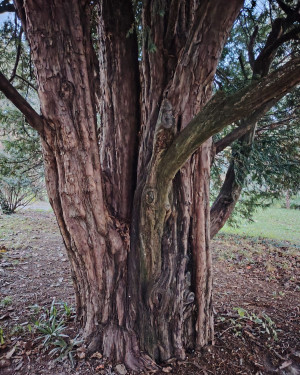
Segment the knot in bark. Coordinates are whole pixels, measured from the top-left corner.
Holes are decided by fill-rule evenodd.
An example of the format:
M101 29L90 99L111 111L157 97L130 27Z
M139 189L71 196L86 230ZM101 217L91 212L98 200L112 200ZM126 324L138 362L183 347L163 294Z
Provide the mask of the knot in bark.
M156 189L152 188L147 188L145 192L145 200L148 205L152 205L156 203L156 199L157 195L156 193Z
M163 99L158 119L158 128L162 127L166 129L170 129L174 127L175 123L175 121L173 113L173 108L169 100L165 98L166 99Z
M70 100L73 98L74 94L74 86L72 82L65 80L63 80L61 84L60 91L59 95L60 95L61 98L66 100Z

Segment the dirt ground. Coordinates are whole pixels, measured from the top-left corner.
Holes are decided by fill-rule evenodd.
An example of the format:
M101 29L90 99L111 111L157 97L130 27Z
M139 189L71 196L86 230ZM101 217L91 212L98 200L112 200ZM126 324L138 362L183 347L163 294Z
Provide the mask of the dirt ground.
M299 316L300 304L299 246L262 239L252 239L226 235L220 235L213 242L214 276L215 343L199 353L189 353L185 362L171 361L163 366L161 373L180 374L228 375L243 374L270 374L293 375L300 374L300 320ZM0 375L20 374L43 375L125 374L126 370L122 364L110 364L98 352L91 358L86 357L84 343L73 341L80 329L76 325L73 308L74 300L68 262L53 213L35 210L27 210L11 216L0 216ZM58 340L54 346L52 340L48 346L47 338L51 324L56 329ZM58 342L65 342L67 346L62 350ZM71 354L60 359L59 353Z

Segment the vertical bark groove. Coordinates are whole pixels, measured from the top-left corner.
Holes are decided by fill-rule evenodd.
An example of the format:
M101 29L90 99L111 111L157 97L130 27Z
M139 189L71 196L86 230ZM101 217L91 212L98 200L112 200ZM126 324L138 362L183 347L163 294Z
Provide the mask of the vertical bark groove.
M100 138L101 160L104 182L106 201L112 214L123 219L130 220L134 191L136 185L138 133L140 125L140 107L139 98L140 92L137 39L134 27L134 18L131 1L112 1L106 0L99 3L99 23L98 30L99 38L101 97L100 101L101 113Z

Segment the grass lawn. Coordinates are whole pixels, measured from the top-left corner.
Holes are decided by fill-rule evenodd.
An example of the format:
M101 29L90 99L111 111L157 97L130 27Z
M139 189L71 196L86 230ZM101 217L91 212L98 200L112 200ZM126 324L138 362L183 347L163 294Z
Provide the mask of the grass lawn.
M253 218L255 222L240 221L240 228L235 228L225 225L221 232L222 233L235 234L243 236L260 237L286 241L300 245L300 210L295 210L293 209L289 210L282 208L270 208L258 211Z

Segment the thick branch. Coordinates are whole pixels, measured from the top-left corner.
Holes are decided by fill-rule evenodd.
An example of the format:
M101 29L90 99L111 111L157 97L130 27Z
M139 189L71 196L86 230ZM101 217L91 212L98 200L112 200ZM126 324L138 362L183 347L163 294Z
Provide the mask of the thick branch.
M15 12L15 8L13 4L12 3L11 5L9 0L4 0L6 1L2 1L0 5L0 14L2 14L8 12Z
M7 98L23 113L26 119L31 126L41 134L42 134L43 130L43 121L41 117L30 105L9 82L4 75L0 71L0 89Z
M242 190L242 185L237 183L235 173L234 163L233 160L230 164L226 174L225 180L220 191L218 196L212 206L210 212L210 233L211 239L215 236L224 225L232 213L239 198Z
M288 15L292 14L293 13L293 9L282 1L281 0L277 0L277 2L281 9Z
M248 116L262 106L275 98L281 97L285 94L300 81L300 58L294 58L282 67L262 79L255 81L247 87L227 97L224 93L217 93L203 109L199 114L195 116L191 122L180 132L162 158L158 168L158 172L165 183L169 183L180 168L199 147L205 141L210 137L220 131L226 126L232 123Z

